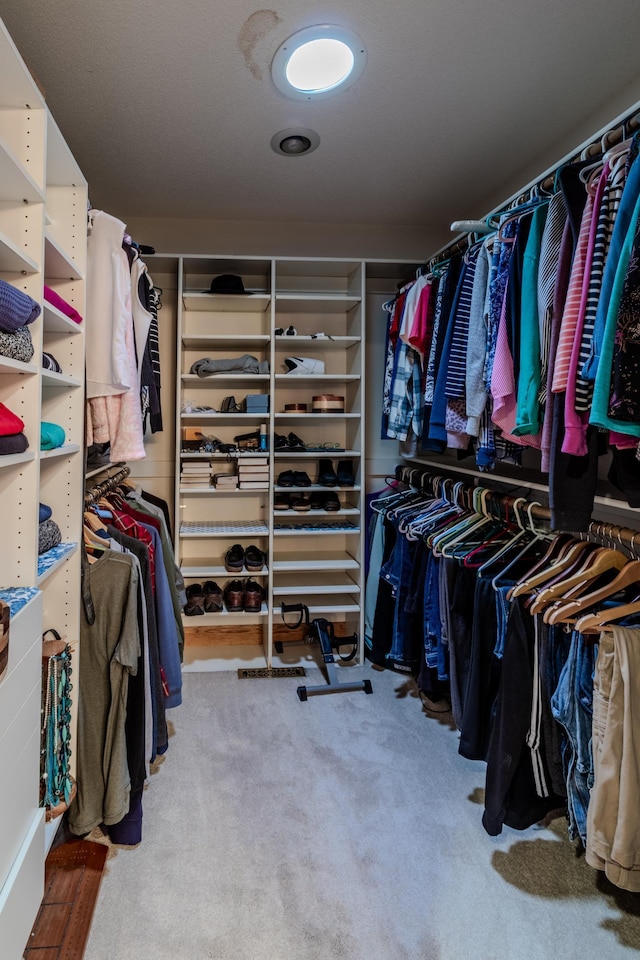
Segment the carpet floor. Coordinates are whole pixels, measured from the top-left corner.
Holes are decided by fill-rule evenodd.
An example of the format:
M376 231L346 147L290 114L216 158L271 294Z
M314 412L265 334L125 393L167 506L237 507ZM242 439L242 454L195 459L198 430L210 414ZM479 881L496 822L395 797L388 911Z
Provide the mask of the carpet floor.
M620 892L589 867L567 839L564 818L520 833L506 827L501 837L491 838L482 829L484 764L463 759L457 753L458 735L448 715L428 716L411 682L396 674L374 672L368 666L344 668L349 678L371 677L373 696L358 692L298 701L295 678L239 680L234 672L184 674L184 704L170 713L172 733L168 752L156 766L144 796L143 842L136 848L111 847L86 951L87 960L432 960L614 960L639 956L640 944L640 896ZM309 684L322 681L319 670L307 670Z

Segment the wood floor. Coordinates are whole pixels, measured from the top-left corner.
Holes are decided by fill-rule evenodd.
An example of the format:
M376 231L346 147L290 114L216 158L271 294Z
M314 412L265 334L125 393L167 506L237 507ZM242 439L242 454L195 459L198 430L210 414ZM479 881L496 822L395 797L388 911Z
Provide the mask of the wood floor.
M97 898L108 850L107 845L80 840L71 840L52 848L47 857L45 865L45 894L24 954L25 960L82 960Z

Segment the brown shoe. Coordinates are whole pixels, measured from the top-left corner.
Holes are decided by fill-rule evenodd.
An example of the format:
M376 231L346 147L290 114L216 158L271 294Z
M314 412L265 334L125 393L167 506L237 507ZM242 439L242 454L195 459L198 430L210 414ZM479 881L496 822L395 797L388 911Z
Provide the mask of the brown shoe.
M224 602L226 608L228 612L242 612L244 609L244 600L245 594L243 581L235 579L226 584L223 592Z
M244 603L244 612L260 612L265 595L264 590L261 585L251 578L245 582Z

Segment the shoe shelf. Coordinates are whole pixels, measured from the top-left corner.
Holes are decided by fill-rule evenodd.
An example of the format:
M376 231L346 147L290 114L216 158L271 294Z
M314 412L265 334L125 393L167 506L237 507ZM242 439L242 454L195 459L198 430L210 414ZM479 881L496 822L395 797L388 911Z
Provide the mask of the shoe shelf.
M267 604L263 603L260 611L246 611L242 610L234 611L229 611L224 608L218 611L205 613L200 615L190 615L182 614L182 622L185 627L204 626L213 625L217 621L237 617L240 621L255 617L256 618L262 618L267 617L269 612Z
M291 386L295 383L315 383L338 382L344 383L357 382L361 380L361 376L358 374L337 373L339 374L275 374L276 385L285 386Z
M293 509L274 509L274 518L283 517L320 517L325 518L347 516L359 516L360 512L359 508L355 506L346 505L338 510L328 511L321 509L311 509L304 511L297 511Z
M237 487L229 489L218 489L212 485L210 486L182 486L178 489L182 495L218 496L243 495L254 496L258 494L268 494L269 487L242 489Z
M362 342L361 336L330 335L319 337L311 335L302 334L293 336L289 336L283 335L275 337L275 346L276 350L283 349L290 353L295 349L296 354L301 352L299 348L301 344L306 348L311 346L314 350L319 349L333 349L340 350L347 349Z
M306 313L345 313L361 304L361 296L349 296L338 293L275 293L276 314ZM292 340L296 338L292 336L287 338Z
M249 528L241 523L220 523L212 521L207 524L202 523L198 524L185 520L180 526L180 536L185 539L219 538L265 536L269 533L268 525L256 519ZM249 491L255 495L255 491ZM259 493L264 491L256 491Z
M305 536L314 536L357 535L361 532L359 526L349 527L339 525L333 527L323 526L316 529L292 524L286 527L279 527L274 521L273 536L292 536L296 537Z
M279 575L273 589L273 596L294 595L359 594L361 589L358 582L341 571L336 571L332 574L327 572L307 572L292 574Z
M185 579L209 579L218 581L222 579L234 579L251 578L255 579L268 577L269 571L265 566L261 572L244 570L232 573L228 571L224 565L223 559L219 556L213 559L209 557L191 557L184 561L181 567L181 571Z
M277 449L274 454L274 459L285 460L312 459L325 458L342 459L361 457L361 451L353 449L331 449L317 450Z
M326 486L312 483L310 486L284 486L274 485L274 492L280 493L299 492L321 492L325 493L332 492L338 493L343 492L360 492L360 485L348 486Z

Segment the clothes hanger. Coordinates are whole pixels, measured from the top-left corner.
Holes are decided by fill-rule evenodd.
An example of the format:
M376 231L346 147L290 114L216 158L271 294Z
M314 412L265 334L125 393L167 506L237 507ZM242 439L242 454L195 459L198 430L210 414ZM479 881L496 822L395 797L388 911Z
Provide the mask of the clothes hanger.
M588 614L581 617L575 622L575 630L581 634L592 634L601 633L607 626L615 621L640 613L640 600L637 599L632 602L615 607L593 614Z
M548 619L544 617L549 624L554 624L562 622L575 624L576 616L592 607L597 605L614 596L629 586L636 584L640 585L640 561L627 561L615 578L605 586L561 605L549 611Z
M528 529L524 524L520 512L520 506L526 504L526 498L522 497L518 497L512 502L511 506L516 523L516 527L511 527L511 534L515 528L515 535L510 537L501 547L496 553L492 553L490 557L477 567L477 573L478 577L483 577L487 572L491 565L498 562L512 549L525 538L527 537Z
M568 549L549 562L537 564L538 572L528 576L513 588L508 598L514 598L521 595L532 594L537 587L543 584L559 573L566 572L576 561L582 552L591 545L585 541L576 541L572 539L572 543L568 545Z
M574 574L558 581L540 592L529 609L531 614L535 614L543 611L559 597L566 597L574 587L580 587L580 592L603 573L612 569L621 570L627 562L626 557L617 550L605 548L598 548Z

